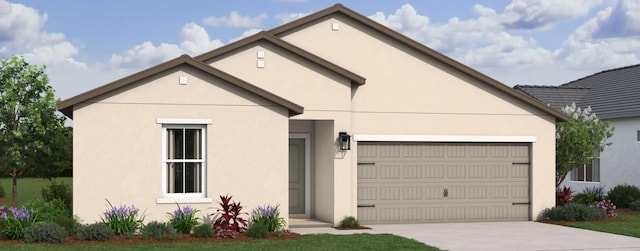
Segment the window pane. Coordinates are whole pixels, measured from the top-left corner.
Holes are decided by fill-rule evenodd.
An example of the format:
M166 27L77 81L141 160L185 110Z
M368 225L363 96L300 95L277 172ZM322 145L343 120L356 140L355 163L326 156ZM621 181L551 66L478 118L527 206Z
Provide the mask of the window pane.
M585 181L593 181L593 166L592 164L589 164L585 165Z
M183 183L184 175L184 164L182 163L168 163L167 166L167 171L168 171L167 175L168 181L167 180L168 188L168 193L183 193L184 191Z
M201 169L201 163L185 163L185 189L187 193L200 193L201 191L201 184L202 180Z
M575 169L576 177L575 181L585 181L584 179L585 175L584 170L586 168L582 167L579 167Z
M199 129L186 129L185 132L185 159L200 159L201 153L201 130Z
M167 129L167 147L168 151L167 154L167 158L170 159L183 159L184 137L183 133L184 135L183 129Z

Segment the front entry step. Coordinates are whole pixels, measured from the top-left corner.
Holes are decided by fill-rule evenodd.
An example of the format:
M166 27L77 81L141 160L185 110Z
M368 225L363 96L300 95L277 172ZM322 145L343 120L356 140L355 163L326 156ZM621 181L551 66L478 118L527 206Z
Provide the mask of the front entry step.
M289 221L289 227L292 228L313 228L328 227L332 227L332 224L315 219L305 218L290 218Z

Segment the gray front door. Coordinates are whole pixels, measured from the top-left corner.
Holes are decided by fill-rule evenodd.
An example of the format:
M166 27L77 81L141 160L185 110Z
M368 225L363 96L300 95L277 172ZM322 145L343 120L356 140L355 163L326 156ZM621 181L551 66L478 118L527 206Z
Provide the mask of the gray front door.
M305 139L297 138L289 139L289 210L290 214L305 214L305 167Z

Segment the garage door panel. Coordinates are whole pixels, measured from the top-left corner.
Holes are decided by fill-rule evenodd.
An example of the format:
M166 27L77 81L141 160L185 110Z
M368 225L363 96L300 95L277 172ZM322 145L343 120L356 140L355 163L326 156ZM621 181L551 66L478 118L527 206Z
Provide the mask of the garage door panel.
M358 148L358 205L368 206L358 209L359 220L364 223L441 222L512 220L529 220L529 144L498 144L484 143L480 144L458 143L359 143Z

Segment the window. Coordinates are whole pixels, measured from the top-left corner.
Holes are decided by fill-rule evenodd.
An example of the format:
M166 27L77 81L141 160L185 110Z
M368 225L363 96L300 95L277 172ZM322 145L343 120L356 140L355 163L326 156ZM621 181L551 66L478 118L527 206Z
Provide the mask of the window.
M593 182L600 182L600 159L599 152L596 151L595 155L592 159L591 163L585 164L581 167L577 167L572 171L571 178L572 181Z
M205 157L205 125L164 125L164 131L163 176L167 179L163 182L164 190L165 197L204 197L205 185L206 158Z

